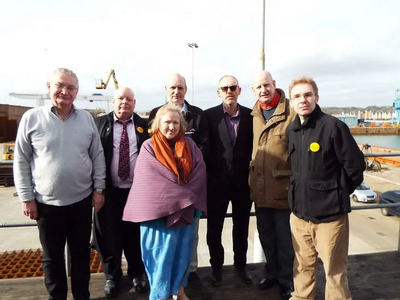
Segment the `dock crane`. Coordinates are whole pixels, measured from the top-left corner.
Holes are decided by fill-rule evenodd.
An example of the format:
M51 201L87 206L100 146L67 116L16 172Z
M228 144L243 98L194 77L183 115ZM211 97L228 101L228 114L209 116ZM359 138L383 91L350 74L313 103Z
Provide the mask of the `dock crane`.
M96 79L96 89L106 89L110 80L111 76L113 77L114 85L117 90L119 86L116 78L115 71L116 70L112 69L111 70L108 77L106 82L105 82L101 79Z
M36 106L42 106L51 99L49 94L33 94L15 93L11 92L8 96L13 97L20 99L27 99L36 100ZM109 111L109 104L111 101L112 97L110 96L105 96L99 93L94 93L90 95L77 95L77 96L75 100L78 101L99 102L106 102L107 106L107 111Z

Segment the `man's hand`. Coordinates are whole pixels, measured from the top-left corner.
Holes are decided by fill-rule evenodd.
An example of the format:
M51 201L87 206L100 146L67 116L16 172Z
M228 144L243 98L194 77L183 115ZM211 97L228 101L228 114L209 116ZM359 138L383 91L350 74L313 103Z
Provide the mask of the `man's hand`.
M103 207L104 203L104 195L99 193L95 191L93 192L92 201L92 205L96 213Z
M33 220L36 220L38 217L36 200L32 200L34 201L30 201L24 202L22 204L22 208L24 215L28 217Z

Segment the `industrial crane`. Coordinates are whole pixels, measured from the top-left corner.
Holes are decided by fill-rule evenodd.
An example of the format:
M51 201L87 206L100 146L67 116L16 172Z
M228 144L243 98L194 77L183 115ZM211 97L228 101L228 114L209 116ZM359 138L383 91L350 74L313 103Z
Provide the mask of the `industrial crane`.
M45 105L45 102L50 99L50 95L48 94L33 94L15 93L11 92L13 93L9 93L9 96L21 99L27 99L36 100L36 106L41 106ZM112 97L110 96L105 96L101 94L93 93L95 94L89 95L77 95L76 100L75 98L76 101L101 102L106 102L107 106L107 111L109 111L109 104L111 101Z
M96 79L96 89L106 89L110 80L111 76L113 77L114 85L117 90L119 86L115 75L115 71L116 70L112 69L111 70L108 77L106 82L105 82L101 79Z

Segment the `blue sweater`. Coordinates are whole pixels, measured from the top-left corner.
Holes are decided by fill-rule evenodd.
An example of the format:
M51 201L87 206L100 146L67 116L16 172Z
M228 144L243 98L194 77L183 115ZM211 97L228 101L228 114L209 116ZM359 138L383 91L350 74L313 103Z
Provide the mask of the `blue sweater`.
M97 128L91 115L85 111L74 107L72 112L64 121L57 116L54 109L51 105L31 109L24 114L19 125L15 146L14 168L14 182L21 201L31 201L35 199L39 202L56 206L64 206L76 203L89 196L93 189L105 189L105 160Z

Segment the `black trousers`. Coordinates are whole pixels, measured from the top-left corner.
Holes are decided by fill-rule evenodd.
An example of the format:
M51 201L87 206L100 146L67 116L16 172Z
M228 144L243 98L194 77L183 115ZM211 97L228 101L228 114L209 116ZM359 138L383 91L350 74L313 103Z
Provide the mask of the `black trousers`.
M231 193L231 195L222 194L217 192L208 191L207 214L207 243L209 248L210 258L210 263L213 268L221 268L224 263L224 249L221 240L222 232L226 213L230 200L232 203L232 218L233 224L232 233L234 257L234 265L238 268L243 268L246 266L248 243L248 232L250 213L252 203L249 198L249 194L237 193Z
M93 236L95 246L102 261L102 264L106 279L109 279L118 281L122 276L121 261L123 251L128 264L128 275L132 278L139 276L145 272L144 266L142 261L140 243L140 224L130 222L122 221L123 212L130 189L125 189L113 188L106 191L105 204L101 210L94 215L94 232Z
M73 296L75 300L88 300L90 297L89 289L90 273L90 247L89 249L92 219L92 194L81 201L68 206L55 206L43 204L37 202L38 214L37 225L38 225L40 241L43 249L43 268L45 276L45 284L51 300L67 300L67 291L68 293L66 270L64 255L65 246L67 241L70 250L71 262L71 288Z
M260 240L267 262L265 266L265 276L271 279L277 279L282 284L293 281L293 274L294 252L292 241L289 218L291 213L289 209L261 208L256 206L257 226Z

